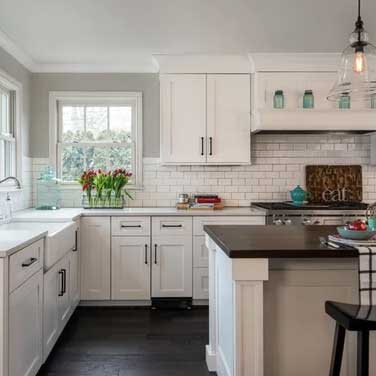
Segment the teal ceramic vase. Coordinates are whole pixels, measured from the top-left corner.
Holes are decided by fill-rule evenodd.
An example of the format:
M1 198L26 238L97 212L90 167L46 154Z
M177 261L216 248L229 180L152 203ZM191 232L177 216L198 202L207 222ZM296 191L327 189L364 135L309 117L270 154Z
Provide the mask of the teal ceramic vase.
M299 205L303 204L307 197L307 192L305 191L299 185L294 188L294 189L290 191L290 195L293 203L295 205Z

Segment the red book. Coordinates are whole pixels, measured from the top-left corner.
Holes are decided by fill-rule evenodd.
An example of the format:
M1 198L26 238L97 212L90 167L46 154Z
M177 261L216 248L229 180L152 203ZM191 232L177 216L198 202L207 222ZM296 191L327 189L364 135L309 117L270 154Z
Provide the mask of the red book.
M199 203L219 203L221 202L221 198L217 197L198 197L197 199L196 197L196 202Z

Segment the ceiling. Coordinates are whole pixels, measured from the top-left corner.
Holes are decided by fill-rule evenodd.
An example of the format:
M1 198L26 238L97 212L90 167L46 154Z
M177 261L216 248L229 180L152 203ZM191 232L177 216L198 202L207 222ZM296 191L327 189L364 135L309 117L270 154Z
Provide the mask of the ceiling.
M130 0L0 0L0 44L32 70L51 71L67 68L105 69L127 71L153 71L151 55L155 53L166 53L245 54L251 52L338 52L346 45L348 35L352 31L356 13L356 0ZM371 37L376 42L376 0L362 0L363 17Z

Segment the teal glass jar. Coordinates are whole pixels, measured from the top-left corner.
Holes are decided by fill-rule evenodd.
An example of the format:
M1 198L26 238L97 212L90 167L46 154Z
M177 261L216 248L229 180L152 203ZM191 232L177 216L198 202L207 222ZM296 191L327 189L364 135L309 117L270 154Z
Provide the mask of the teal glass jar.
M372 109L376 109L376 94L373 94L371 97L371 107Z
M55 210L60 208L61 200L61 190L53 168L47 166L41 173L36 183L36 195L37 193L36 202L36 209L41 210Z
M307 109L311 109L314 108L314 98L313 91L311 90L305 90L303 98L303 108Z
M273 102L273 108L276 109L283 109L284 107L284 95L282 90L276 90L274 95Z
M342 109L349 109L350 107L350 101L351 103L350 97L348 93L344 93L341 97L339 101L339 108Z

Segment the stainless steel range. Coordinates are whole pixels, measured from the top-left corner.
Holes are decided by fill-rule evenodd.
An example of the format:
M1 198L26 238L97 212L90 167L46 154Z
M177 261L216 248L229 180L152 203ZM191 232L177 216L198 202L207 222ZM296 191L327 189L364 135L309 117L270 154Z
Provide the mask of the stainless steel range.
M298 207L290 202L256 202L252 203L252 207L264 209L266 212L266 223L276 225L289 225L293 224L314 225L342 225L359 218L364 220L366 217L366 210L368 205L364 203L345 203L323 204L305 204Z

